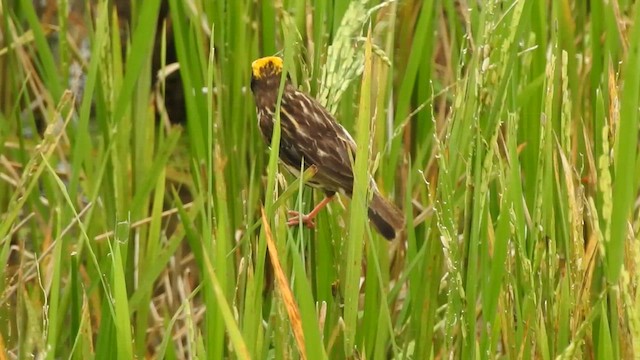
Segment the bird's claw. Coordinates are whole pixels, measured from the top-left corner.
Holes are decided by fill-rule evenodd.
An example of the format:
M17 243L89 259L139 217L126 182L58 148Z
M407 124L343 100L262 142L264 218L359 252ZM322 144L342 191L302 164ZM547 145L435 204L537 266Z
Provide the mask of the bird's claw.
M315 228L315 223L313 220L313 218L308 215L302 214L296 211L288 211L288 213L290 217L287 222L288 227L289 226L296 226L300 224L301 221L306 227L311 228Z

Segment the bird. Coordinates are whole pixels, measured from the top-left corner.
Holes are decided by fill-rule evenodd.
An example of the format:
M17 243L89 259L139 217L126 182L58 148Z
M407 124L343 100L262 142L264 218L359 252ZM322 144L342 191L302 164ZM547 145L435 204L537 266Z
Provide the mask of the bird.
M303 215L295 211L289 211L288 225L293 226L303 224L311 228L315 227L314 218L339 192L351 198L353 189L354 177L352 166L355 162L356 144L349 132L313 97L297 89L287 74L280 104L281 135L279 147L279 155L281 162L288 171L299 176L300 170L315 166L318 173L306 184L324 191L326 197L314 207L311 212ZM255 102L259 128L265 142L270 146L274 127L278 95L283 69L283 59L276 56L270 56L257 59L252 62L251 87ZM368 205L368 217L374 228L387 240L393 240L404 226L404 215L396 206L381 195L373 179L370 175L371 200Z

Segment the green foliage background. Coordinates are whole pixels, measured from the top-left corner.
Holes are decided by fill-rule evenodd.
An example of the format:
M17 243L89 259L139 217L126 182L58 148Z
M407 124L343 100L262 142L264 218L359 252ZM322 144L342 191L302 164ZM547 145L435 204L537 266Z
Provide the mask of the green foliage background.
M421 0L377 1L281 0L91 2L0 0L0 358L283 358L483 358L631 358L640 356L639 223L640 158L638 154L640 82L640 4L631 0ZM259 137L249 84L252 59L273 54L282 55L295 83L324 103L359 142L355 176L363 180L371 170L382 192L403 208L407 218L406 230L391 244L372 231L366 219L364 180L354 190L356 199L335 201L319 217L316 230L286 227L287 209L309 210L322 196L302 186L312 172L299 179L279 173L276 152L270 152Z

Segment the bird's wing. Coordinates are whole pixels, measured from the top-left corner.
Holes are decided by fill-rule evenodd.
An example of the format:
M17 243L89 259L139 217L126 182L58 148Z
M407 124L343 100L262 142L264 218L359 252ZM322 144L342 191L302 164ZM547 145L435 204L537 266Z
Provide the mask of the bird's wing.
M315 179L324 186L326 190L335 191L342 189L350 194L353 184L353 177L352 164L354 160L356 145L349 133L339 124L335 120L331 114L312 98L296 90L285 92L282 100L281 115L282 132L281 145L283 160L291 166L300 166L301 159L304 158L305 167L313 165L319 168Z

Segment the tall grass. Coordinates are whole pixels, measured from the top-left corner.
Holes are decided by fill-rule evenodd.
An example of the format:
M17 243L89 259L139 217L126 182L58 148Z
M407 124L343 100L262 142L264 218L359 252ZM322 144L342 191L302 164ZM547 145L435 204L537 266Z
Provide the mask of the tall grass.
M338 358L632 358L640 356L640 262L640 159L638 155L640 72L640 5L635 1L456 0L250 1L148 1L131 4L128 16L106 1L60 2L0 1L0 359L27 358ZM298 180L278 168L278 129L269 150L259 137L250 87L250 61L273 54L281 55L295 84L324 103L358 141L353 199L339 198L318 216L316 229L286 227L287 210L308 210L325 195L304 186L317 170L311 167ZM368 172L373 175L382 193L404 209L407 225L393 243L373 232L366 218ZM182 88L165 79L175 70L171 55L177 57ZM163 102L182 90L185 104ZM176 106L184 106L184 114L170 119Z

